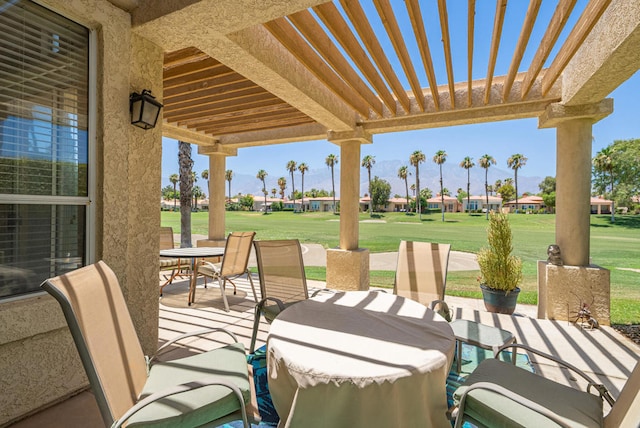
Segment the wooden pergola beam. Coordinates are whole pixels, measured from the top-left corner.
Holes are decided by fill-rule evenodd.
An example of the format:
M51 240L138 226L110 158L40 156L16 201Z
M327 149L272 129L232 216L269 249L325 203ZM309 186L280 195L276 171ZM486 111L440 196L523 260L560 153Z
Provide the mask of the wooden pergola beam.
M445 0L438 0L438 8L442 35L442 39L444 47L445 61L448 79L448 84L449 88L451 109L455 109L455 82L452 61L448 22L448 15Z
M468 51L467 55L468 57L468 74L467 101L468 107L472 107L472 86L473 76L472 72L473 66L474 37L475 17L475 0L468 0L468 31L467 35Z
M542 92L544 96L553 85L577 51L611 2L611 0L591 0L587 6L556 56L546 73L542 81Z
M492 83L500 42L505 13L506 11L506 0L497 0L496 5L496 11L493 28L491 48L489 57L484 99L484 103L486 106L489 102Z
M440 110L438 87L431 54L423 20L418 0L406 0L405 2L407 9L417 42L424 68L429 84L429 86L436 111Z
M377 92L384 103L395 116L397 110L397 103L383 80L375 68L375 67L350 30L348 25L333 3L326 3L313 8L318 16L347 53L372 86Z
M524 22L509 69L504 86L502 97L503 101L507 100L527 46L542 2L542 0L531 0L528 7Z
M291 15L288 17L291 22L315 49L340 76L349 85L369 104L370 108L380 116L382 116L382 102L370 88L366 84L354 70L314 18L311 13L305 10Z
M575 5L577 0L561 0L558 4L556 8L545 33L536 52L525 77L522 88L521 97L524 101L533 85L539 75L546 60L551 52Z
M388 60L360 4L356 1L339 0L342 6L368 50L381 73L384 77L393 91L395 96L407 114L411 113L410 106L410 101L405 90L402 86L398 78Z
M397 21L389 0L374 0L374 4L382 20L382 22L387 32L414 94L416 100L420 111L424 111L425 107L424 102L424 95L417 76Z

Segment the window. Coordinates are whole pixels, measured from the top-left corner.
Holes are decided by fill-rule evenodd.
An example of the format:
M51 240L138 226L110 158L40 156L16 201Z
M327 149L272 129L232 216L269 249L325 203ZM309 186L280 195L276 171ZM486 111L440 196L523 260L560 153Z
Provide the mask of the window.
M86 28L28 0L0 0L0 146L0 298L40 291L39 285L43 280L87 264L87 238L86 229L89 200L88 159L88 115L89 33Z

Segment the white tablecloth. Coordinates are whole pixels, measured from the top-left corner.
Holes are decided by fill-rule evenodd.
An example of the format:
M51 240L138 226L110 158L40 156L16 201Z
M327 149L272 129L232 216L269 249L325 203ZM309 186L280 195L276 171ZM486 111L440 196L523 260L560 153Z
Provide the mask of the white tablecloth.
M271 325L267 345L269 387L275 407L281 418L280 427L368 427L451 427L446 415L446 379L453 359L455 340L451 327L443 318L417 302L387 293L375 292L348 292L333 294L327 294L295 304L281 313Z

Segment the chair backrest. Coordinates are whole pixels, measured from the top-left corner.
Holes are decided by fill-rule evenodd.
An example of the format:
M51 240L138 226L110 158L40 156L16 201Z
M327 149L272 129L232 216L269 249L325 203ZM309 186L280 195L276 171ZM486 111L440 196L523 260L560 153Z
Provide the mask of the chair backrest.
M160 227L160 250L169 249L174 249L174 240L173 231L171 227Z
M114 273L104 262L100 261L96 263L42 282L41 287L54 297L60 304L91 385L106 426L110 425L135 403L146 382L147 375L145 358L118 281Z
M411 241L401 241L399 246L398 259L394 287L394 294L409 298L428 306L433 300L444 300L450 248L450 244L445 244Z
M222 276L231 276L244 274L246 272L253 240L255 236L256 232L233 232L228 235L225 246L225 250L220 269Z
M611 410L604 419L604 424L605 428L637 428L640 420L640 362L638 362L629 378L626 382Z
M285 303L289 303L308 299L308 293L301 248L299 241L295 240L266 240L254 241L262 298L271 297L279 299Z

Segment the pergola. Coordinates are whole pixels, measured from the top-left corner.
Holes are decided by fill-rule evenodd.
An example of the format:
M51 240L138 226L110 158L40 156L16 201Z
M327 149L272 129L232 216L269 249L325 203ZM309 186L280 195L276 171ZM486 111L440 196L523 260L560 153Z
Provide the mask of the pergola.
M253 2L249 1L184 1L158 7L141 0L132 11L133 32L161 46L165 53L163 79L164 121L162 135L197 144L199 153L210 156L210 207L209 238L214 244L224 239L224 184L225 156L236 155L238 148L297 141L325 139L340 146L341 172L340 248L327 253L327 282L334 287L361 288L368 284L368 252L358 247L358 196L360 144L372 143L374 134L493 121L538 117L540 127L557 127L557 239L568 265L585 266L589 265L589 203L592 124L612 112L612 100L604 98L640 67L640 57L637 52L639 6L631 0L593 0L579 5L573 0L542 5L542 0L531 0L524 14L512 16L506 0L497 0L494 8L469 0L465 11L450 9L461 5L443 1L336 0L332 2L309 0ZM466 67L454 68L452 34L466 34ZM512 53L502 51L504 24L519 26L519 36ZM476 23L476 15L493 17L492 32L485 34ZM506 74L495 73L498 54L512 56ZM533 40L534 28L544 28L543 37ZM489 51L479 49L485 41L490 40ZM526 52L534 52L531 61L523 61ZM446 70L446 75L436 75L435 70Z

